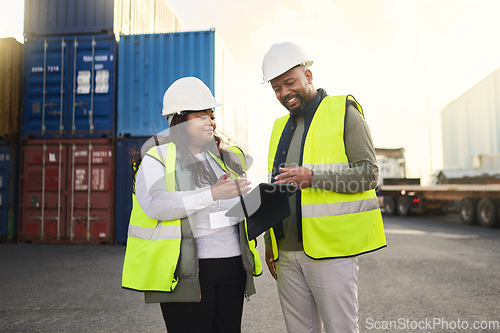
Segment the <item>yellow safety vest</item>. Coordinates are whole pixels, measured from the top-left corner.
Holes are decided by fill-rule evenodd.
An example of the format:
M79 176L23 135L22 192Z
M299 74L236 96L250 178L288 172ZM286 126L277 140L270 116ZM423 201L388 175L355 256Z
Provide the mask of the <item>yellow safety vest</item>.
M174 290L178 282L178 278L175 274L180 253L181 237L181 220L163 221L154 220L148 217L141 208L134 193L133 196L133 206L130 219L128 238L122 277L122 287L139 291L151 291L170 292ZM164 158L160 156L155 146L146 153L161 162L165 167L165 183L168 191L175 191L175 179L176 147L174 143L166 143L168 153ZM255 248L255 240L248 243L254 257L254 275L261 275L262 267L259 254ZM227 147L233 151L238 150L237 156L244 169L244 157L239 148ZM211 154L218 164L227 172L223 162ZM239 177L233 170L229 170L233 177Z
M386 246L386 242L381 214L375 191L371 190L353 194L344 194L326 190L310 188L301 190L302 234L304 252L310 257L316 259L346 257L354 256L376 250ZM345 96L328 96L323 99L315 113L306 136L303 152L302 166L311 169L341 170L349 168L349 164L344 145L344 121L347 104L353 102L357 104L359 112L363 115L361 107L351 95ZM271 137L267 172L271 173L281 135L290 116L289 115L276 119ZM278 249L274 229L270 230L274 259L278 260Z
M149 218L142 210L134 193L133 195L133 205L130 220L122 278L122 287L140 291L156 291L169 292L173 291L178 282L175 272L180 252L181 236L181 220L159 221ZM172 143L167 144L168 153L164 161L159 155L155 146L146 153L165 165L165 182L168 191L175 191L175 178L176 146Z

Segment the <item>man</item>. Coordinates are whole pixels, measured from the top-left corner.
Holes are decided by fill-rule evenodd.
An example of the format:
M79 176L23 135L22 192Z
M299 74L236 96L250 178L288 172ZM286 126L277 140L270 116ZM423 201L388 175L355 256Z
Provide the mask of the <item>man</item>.
M266 262L272 275L277 281L279 296L288 332L307 333L320 332L323 324L327 333L334 332L341 333L358 332L358 304L357 297L358 255L374 251L386 246L381 215L374 189L377 183L378 173L372 139L361 108L352 96L328 96L325 89L314 89L312 72L308 69L313 62L299 46L288 42L273 45L265 56L263 62L264 82L269 81L278 100L289 111L289 115L276 120L271 137L268 163L271 182L296 185L297 190L290 198L291 215L266 233Z

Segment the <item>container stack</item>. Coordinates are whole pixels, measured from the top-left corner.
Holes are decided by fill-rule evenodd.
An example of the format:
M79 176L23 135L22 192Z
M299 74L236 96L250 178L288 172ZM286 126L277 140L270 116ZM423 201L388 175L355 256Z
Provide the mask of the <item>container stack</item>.
M139 8L139 1L109 0L98 1L88 0L45 1L25 0L25 32L23 82L23 103L21 125L21 143L19 240L23 242L64 243L114 243L115 174L117 63L117 39L127 33L169 31L180 29L180 22L164 1L142 1Z
M132 184L132 169L129 162L131 149L140 150L144 142L153 135L169 128L166 118L161 115L163 96L167 88L177 79L187 76L195 76L202 80L210 89L218 101L222 102L225 106L216 110L218 132L228 133L238 127L231 123L223 123L221 119L232 119L236 121L237 115L242 127L245 123L244 108L238 108L234 98L236 94L228 93L228 89L235 86L236 80L229 79L229 75L234 75L236 72L224 47L215 30L159 34L147 34L124 36L120 39L118 56L119 60L118 65L117 121L116 204L115 238L117 243L122 244L126 242L128 225L132 203L131 198ZM236 135L226 135L225 141L235 140ZM246 141L238 140L240 146L246 150ZM241 138L246 138L245 132L241 131Z
M224 134L224 141L236 141L246 150L246 110L238 106L235 89L237 72L231 58L214 30L187 32L180 32L182 23L164 0L76 0L54 1L25 0L25 42L23 52L22 116L20 120L20 168L10 168L20 171L19 217L18 238L21 242L56 243L126 243L131 207L131 195L133 190L132 169L130 165L131 151L140 150L144 142L155 134L168 129L167 118L161 116L163 94L174 81L185 76L199 77L225 106L217 109L218 132Z
M20 126L22 82L22 44L17 41L13 38L0 39L0 141L0 242L12 241L16 238L17 230L17 216L18 177Z

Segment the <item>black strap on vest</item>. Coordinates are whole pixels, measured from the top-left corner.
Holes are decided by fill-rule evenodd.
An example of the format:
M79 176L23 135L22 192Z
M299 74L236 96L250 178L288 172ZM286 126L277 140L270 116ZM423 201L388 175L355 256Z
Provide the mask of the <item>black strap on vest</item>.
M353 101L346 98L345 112L344 119L344 131L343 135L344 147L345 150L345 140L346 130L345 132L346 126L346 122L348 109L351 105L362 114L362 115L364 119L364 116L358 108L357 104ZM353 96L351 95L346 95L349 96Z

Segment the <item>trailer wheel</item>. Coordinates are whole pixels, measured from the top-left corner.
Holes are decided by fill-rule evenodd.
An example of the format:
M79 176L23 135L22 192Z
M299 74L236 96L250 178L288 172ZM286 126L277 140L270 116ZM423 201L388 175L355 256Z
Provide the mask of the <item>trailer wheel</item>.
M400 216L408 216L410 213L410 198L407 196L400 196L397 201L397 210Z
M460 207L460 215L461 219L464 224L472 225L477 223L477 219L476 210L475 200L474 200L470 198L465 198L461 200Z
M497 224L498 214L498 209L495 201L491 199L487 198L482 198L479 202L477 210L477 217L480 225L489 228L493 227Z
M388 196L384 196L384 201L383 199L384 206L384 210L386 214L391 215L396 215L397 213L395 200L393 196L387 195Z

